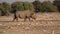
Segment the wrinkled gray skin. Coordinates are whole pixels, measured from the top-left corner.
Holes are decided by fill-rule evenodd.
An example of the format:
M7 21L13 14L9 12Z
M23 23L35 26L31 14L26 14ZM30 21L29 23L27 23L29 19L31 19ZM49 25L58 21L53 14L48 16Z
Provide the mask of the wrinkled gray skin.
M16 11L16 13L14 15L13 22L16 18L16 21L18 21L18 18L24 19L24 23L26 20L26 19L30 19L28 20L31 21L30 18L34 19L35 20L36 20L35 13L34 12L26 11Z

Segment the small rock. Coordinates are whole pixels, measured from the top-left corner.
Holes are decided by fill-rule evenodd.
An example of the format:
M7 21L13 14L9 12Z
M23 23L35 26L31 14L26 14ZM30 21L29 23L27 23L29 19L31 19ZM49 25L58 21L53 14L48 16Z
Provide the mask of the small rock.
M15 27L10 27L12 29Z
M2 31L5 32L7 31Z
M35 26L35 24L30 24L33 26Z
M15 26L18 24L15 23L11 25Z
M46 32L46 30L42 30L45 32Z
M21 24L23 25L25 23L22 22Z
M25 30L28 30L29 28L30 27L25 27Z
M36 25L39 25L39 23L36 23Z
M20 24L16 24L19 26L20 26Z
M0 26L2 25L1 23Z
M54 22L51 21L50 23L52 24Z
M3 26L7 26L7 24L3 24Z
M8 26L6 26L10 29L12 27Z
M13 29L15 27L11 26L8 26L8 29Z

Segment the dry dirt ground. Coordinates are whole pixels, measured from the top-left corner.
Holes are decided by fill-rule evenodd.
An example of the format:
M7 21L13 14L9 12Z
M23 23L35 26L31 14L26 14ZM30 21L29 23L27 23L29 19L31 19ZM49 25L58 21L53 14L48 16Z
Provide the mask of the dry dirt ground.
M19 22L15 22L17 21L13 22L13 20L12 22L13 16L8 16L10 17L4 16L0 16L0 34L60 34L60 13L39 13L38 12L36 21L30 22L28 20L25 22L23 22L23 19L19 19Z

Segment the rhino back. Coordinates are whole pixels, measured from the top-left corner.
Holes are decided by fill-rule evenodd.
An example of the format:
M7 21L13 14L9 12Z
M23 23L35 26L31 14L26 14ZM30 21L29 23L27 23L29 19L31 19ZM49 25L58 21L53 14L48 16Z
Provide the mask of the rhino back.
M28 17L32 16L30 15L34 13L33 12L27 11L18 11L17 10L16 15L22 17L20 18L25 18L27 16Z

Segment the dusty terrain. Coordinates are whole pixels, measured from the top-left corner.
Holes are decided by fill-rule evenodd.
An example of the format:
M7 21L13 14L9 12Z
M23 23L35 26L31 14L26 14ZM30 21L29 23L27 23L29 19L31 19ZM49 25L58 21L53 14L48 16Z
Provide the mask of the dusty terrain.
M40 13L36 15L38 16L37 17L36 21L31 22L33 21L29 22L27 18L26 22L23 22L23 19L19 19L19 22L14 21L16 22L14 22L12 21L13 17L9 16L10 17L4 16L0 16L0 34L60 34L60 13Z

